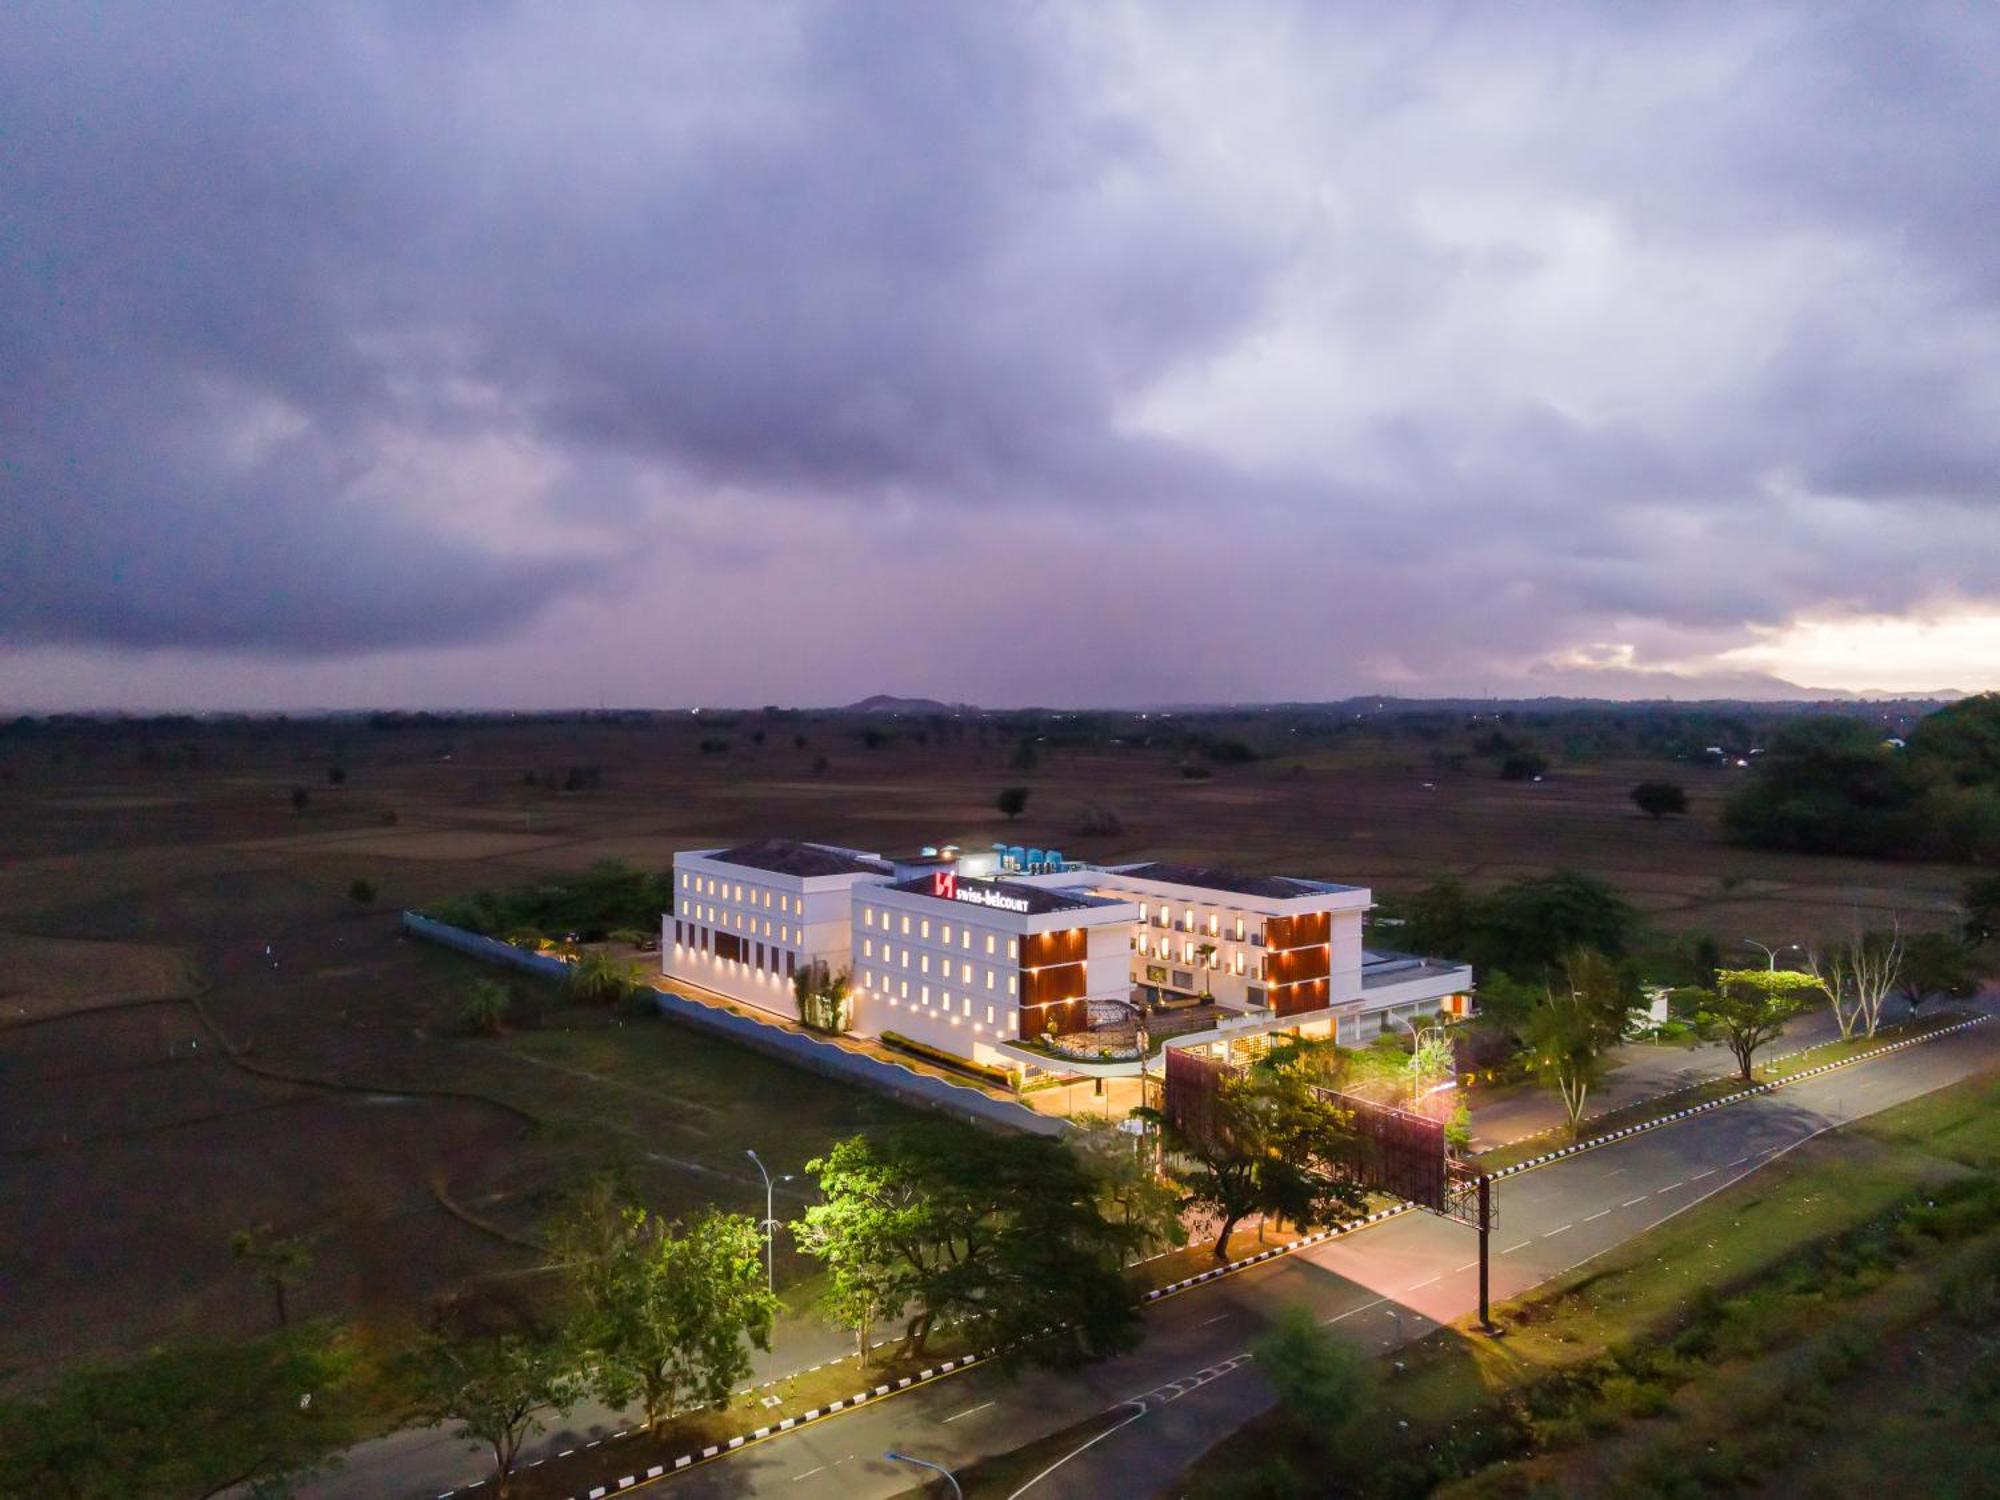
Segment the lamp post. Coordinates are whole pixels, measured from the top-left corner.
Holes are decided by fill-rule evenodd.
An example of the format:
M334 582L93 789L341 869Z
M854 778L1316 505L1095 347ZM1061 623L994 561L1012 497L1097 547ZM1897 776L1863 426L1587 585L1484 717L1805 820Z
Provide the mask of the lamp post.
M892 1450L884 1453L884 1459L914 1466L943 1475L951 1487L953 1495L963 1500L963 1491L955 1477L949 1469L936 1463Z
M1775 972L1777 955L1801 947L1796 943L1788 943L1774 948L1747 937L1740 940L1746 945L1754 947L1766 953L1770 972Z
M774 1180L753 1148L745 1153L757 1166L763 1179L767 1194L767 1212L763 1222L767 1244L767 1291L775 1295L774 1267L774 1242L776 1223L774 1211ZM784 1182L792 1179L793 1174L782 1174L775 1182Z

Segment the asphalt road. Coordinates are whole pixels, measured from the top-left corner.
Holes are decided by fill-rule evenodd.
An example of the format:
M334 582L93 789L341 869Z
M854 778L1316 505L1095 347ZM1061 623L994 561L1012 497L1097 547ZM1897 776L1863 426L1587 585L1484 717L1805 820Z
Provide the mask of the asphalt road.
M1142 1348L1074 1375L1033 1373L1009 1384L975 1370L749 1447L654 1487L661 1496L890 1496L913 1488L913 1474L879 1458L891 1447L954 1466L1019 1446L1124 1403L1133 1420L1062 1464L1028 1491L1037 1500L1088 1500L1165 1493L1192 1458L1270 1404L1271 1396L1245 1357L1248 1342L1280 1306L1303 1301L1325 1320L1384 1350L1476 1308L1476 1239L1471 1230L1413 1213L1169 1299L1152 1310ZM1508 1179L1495 1189L1499 1220L1493 1243L1494 1300L1514 1295L1652 1227L1824 1130L1926 1093L2000 1062L2000 1022L1814 1079Z

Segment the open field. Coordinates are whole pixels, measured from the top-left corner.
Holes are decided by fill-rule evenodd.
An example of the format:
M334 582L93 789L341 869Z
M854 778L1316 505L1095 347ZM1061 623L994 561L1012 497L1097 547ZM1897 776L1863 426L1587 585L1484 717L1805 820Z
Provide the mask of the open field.
M747 721L706 754L707 721L372 728L360 722L177 727L168 749L100 732L0 739L0 1215L23 1230L0 1243L11 1314L0 1326L0 1378L31 1382L46 1361L132 1349L197 1322L214 1329L261 1327L263 1303L228 1257L229 1232L257 1220L319 1235L317 1269L298 1295L302 1311L399 1321L463 1278L516 1270L533 1258L519 1244L566 1185L596 1166L619 1165L665 1208L757 1201L741 1152L753 1144L791 1171L832 1138L902 1111L673 1028L549 1008L540 1027L486 1042L456 1034L452 997L473 966L398 935L395 910L617 859L663 867L676 847L783 832L883 849L938 841L1042 843L1084 858L1206 858L1405 890L1451 870L1477 883L1562 866L1612 879L1666 932L1699 928L1776 942L1899 911L1917 925L1947 921L1962 870L1750 853L1720 844L1714 822L1728 772L1683 766L1694 815L1655 826L1636 815L1625 794L1659 764L1598 764L1519 784L1349 748L1270 758L1190 781L1160 749L1045 750L1031 772L1010 768L1008 747L973 727L866 748L854 722L786 718L755 743ZM525 782L530 768L601 767L602 790L561 795ZM1028 813L1011 825L991 809L996 789L1028 785ZM1086 838L1075 831L1089 807L1115 812L1123 832ZM365 905L348 894L356 879L375 887Z

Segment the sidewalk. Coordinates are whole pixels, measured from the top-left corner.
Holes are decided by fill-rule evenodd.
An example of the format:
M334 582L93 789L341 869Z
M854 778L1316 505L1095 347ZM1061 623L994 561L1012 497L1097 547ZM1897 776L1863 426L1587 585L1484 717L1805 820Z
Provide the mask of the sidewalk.
M1631 1042L1610 1050L1608 1074L1591 1092L1584 1116L1586 1121L1645 1100L1737 1073L1736 1061L1725 1043L1708 1042L1683 1045ZM1468 1095L1473 1148L1480 1151L1493 1150L1541 1133L1568 1128L1563 1108L1555 1092L1529 1081ZM1840 1039L1838 1027L1829 1007L1819 1007L1792 1020L1783 1035L1758 1053L1759 1065L1785 1055ZM1960 1004L1989 1009L2000 1007L2000 987L1988 986L1978 997ZM1885 1026L1908 1018L1907 1007L1894 1002L1883 1017Z

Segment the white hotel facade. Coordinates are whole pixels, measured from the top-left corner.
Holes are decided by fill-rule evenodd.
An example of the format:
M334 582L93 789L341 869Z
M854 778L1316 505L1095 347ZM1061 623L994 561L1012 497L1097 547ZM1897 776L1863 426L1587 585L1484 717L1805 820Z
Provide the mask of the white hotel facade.
M1402 1019L1471 1010L1471 973L1464 965L1364 949L1361 923L1372 902L1367 888L1156 862L1110 867L1075 865L1056 856L1023 862L1018 849L886 859L872 852L785 839L765 839L728 848L683 851L674 858L675 911L664 916L661 950L664 976L791 1019L797 1017L792 978L810 964L849 975L851 1028L860 1035L894 1034L982 1065L1020 1071L1064 1066L1026 1045L1051 1033L1069 1036L1142 1006L1203 1005L1213 1027L1176 1038L1176 1046L1278 1031L1364 1043ZM1134 1063L1098 1065L1091 1072L1137 1071Z

